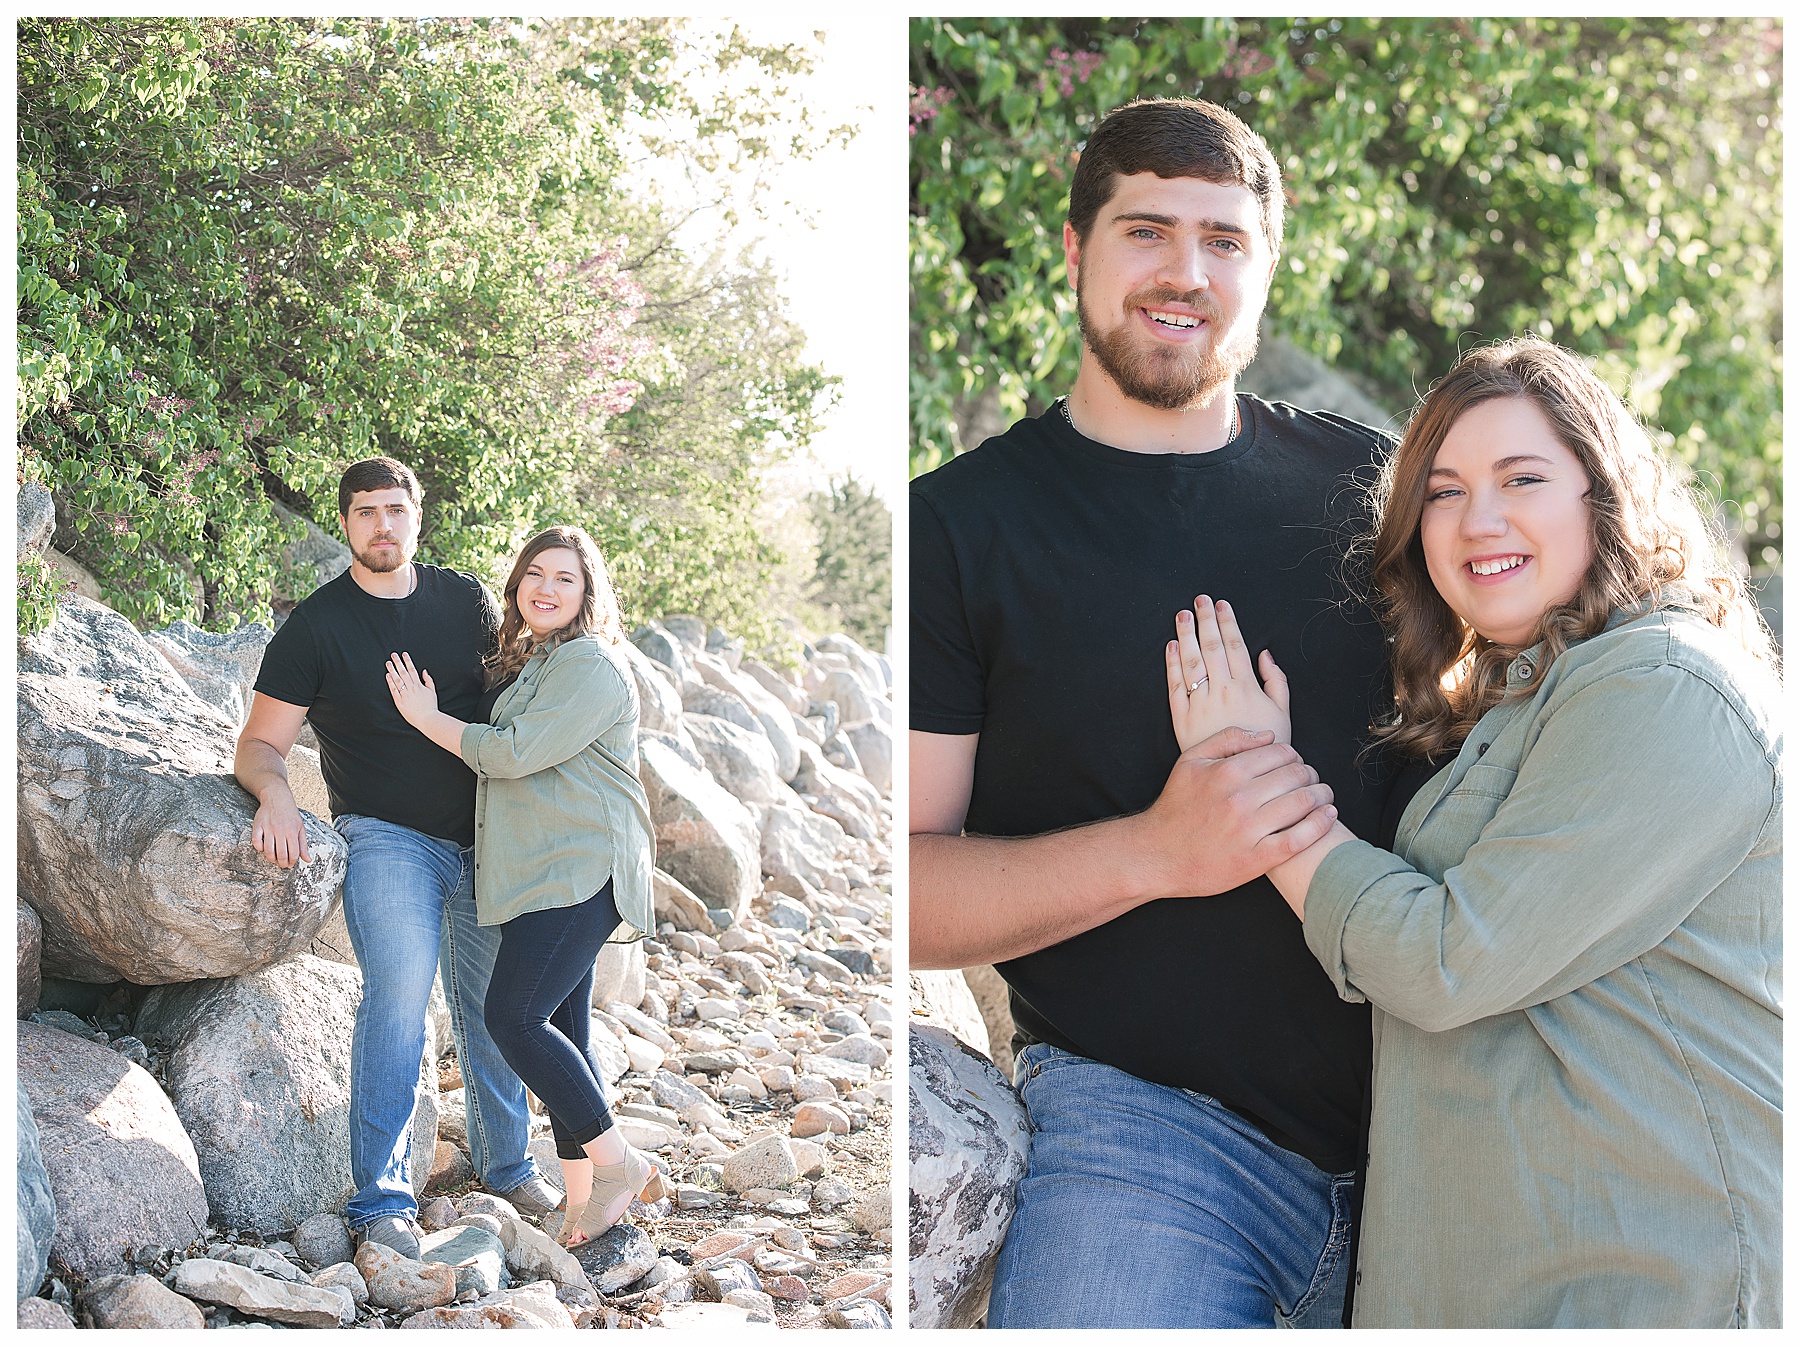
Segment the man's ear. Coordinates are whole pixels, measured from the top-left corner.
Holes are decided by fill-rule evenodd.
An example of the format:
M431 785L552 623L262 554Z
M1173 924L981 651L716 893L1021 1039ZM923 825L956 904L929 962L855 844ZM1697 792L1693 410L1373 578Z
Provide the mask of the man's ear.
M1065 220L1063 240L1064 244L1067 276L1070 284L1078 284L1081 241L1071 223Z

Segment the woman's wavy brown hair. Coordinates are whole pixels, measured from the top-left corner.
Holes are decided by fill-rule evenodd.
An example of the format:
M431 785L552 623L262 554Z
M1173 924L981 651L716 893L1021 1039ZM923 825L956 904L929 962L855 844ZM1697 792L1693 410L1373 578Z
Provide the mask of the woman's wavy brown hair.
M603 558L590 536L580 527L559 525L541 531L524 544L505 584L502 601L503 614L496 649L486 662L488 686L495 686L515 676L539 649L552 649L566 639L591 632L610 645L624 639L619 607ZM584 582L583 600L575 617L567 625L538 641L526 627L517 600L517 591L530 564L540 553L557 548L568 548L578 555Z
M1576 456L1587 475L1592 564L1573 598L1544 612L1528 645L1544 644L1524 692L1534 689L1557 657L1572 644L1598 634L1616 610L1684 605L1735 636L1753 655L1773 662L1769 635L1717 535L1707 527L1688 489L1662 460L1618 396L1573 353L1540 339L1518 339L1471 351L1426 395L1376 484L1371 572L1378 610L1389 636L1396 711L1392 721L1375 726L1375 739L1402 756L1437 759L1458 749L1480 718L1507 695L1507 667L1517 649L1495 644L1468 627L1439 595L1427 572L1420 532L1429 471L1450 428L1470 409L1497 398L1528 398L1542 411L1560 442Z

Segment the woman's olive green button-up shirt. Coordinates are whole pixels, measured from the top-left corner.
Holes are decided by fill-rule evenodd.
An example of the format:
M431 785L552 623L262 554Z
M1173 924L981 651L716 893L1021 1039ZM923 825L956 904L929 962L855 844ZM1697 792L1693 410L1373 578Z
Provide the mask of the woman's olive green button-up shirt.
M646 796L637 774L639 705L632 673L615 651L590 634L563 641L546 655L535 655L494 705L490 724L469 724L462 734L461 755L478 777L476 800L476 904L481 925L500 925L523 913L573 905L593 897L611 879L621 921L641 933L653 929L651 876L655 843Z
M1357 841L1331 851L1309 885L1305 937L1344 998L1374 1005L1374 1107L1355 1315L1357 1326L1759 1327L1781 1322L1781 733L1776 681L1718 630L1690 613L1668 610L1618 618L1609 630L1564 652L1536 689L1487 713L1454 760L1415 797L1400 823L1394 855ZM1535 649L1513 663L1513 684L1526 683Z

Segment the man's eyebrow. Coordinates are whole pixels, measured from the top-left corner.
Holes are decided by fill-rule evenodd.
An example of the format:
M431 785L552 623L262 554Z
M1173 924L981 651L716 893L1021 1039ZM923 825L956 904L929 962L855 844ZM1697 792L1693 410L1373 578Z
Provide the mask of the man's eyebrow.
M1182 222L1179 218L1161 213L1140 211L1121 213L1112 217L1112 223L1138 222L1154 224L1165 227L1179 227ZM1250 231L1239 224L1225 220L1203 219L1194 222L1194 227L1205 232L1224 233L1248 238Z

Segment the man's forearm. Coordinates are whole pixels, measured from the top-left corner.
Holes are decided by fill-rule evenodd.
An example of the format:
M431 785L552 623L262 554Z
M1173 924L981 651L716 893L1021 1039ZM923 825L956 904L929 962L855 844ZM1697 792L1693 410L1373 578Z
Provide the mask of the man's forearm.
M1030 838L988 838L926 832L912 834L910 856L910 958L920 968L957 968L1023 956L1097 927L1151 900L1208 896L1229 891L1267 872L1325 835L1335 818L1330 791L1288 745L1268 742L1269 734L1228 729L1181 754L1156 802L1140 813Z
M916 833L910 837L909 959L913 967L952 969L1002 961L1042 949L1104 924L1156 896L1153 877L1133 836L1136 818L1119 818L1031 838L997 838Z
M268 802L267 790L276 785L292 799L285 758L271 745L255 738L241 738L238 743L234 758L234 774L241 787L262 803Z

